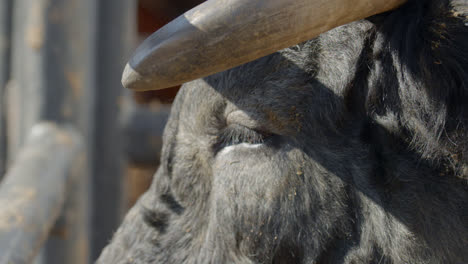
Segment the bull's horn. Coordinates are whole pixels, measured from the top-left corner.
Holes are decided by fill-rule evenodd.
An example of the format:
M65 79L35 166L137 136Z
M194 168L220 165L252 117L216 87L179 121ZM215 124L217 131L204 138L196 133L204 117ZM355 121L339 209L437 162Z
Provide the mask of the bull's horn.
M139 47L125 68L122 82L125 87L135 90L155 90L173 86L231 68L253 60L287 47L315 37L324 32L341 25L393 9L407 1L405 0L209 0L187 12L153 34Z

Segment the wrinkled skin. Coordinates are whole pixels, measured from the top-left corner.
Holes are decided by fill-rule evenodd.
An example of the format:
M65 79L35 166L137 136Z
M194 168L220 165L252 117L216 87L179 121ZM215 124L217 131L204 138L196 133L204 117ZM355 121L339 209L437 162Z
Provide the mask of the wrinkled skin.
M97 263L468 263L468 196L466 146L468 57L466 17L466 1L422 1L411 3L399 10L337 28L315 39L220 74L185 84L177 96L165 132L161 165L149 190L129 213L110 244L103 252Z

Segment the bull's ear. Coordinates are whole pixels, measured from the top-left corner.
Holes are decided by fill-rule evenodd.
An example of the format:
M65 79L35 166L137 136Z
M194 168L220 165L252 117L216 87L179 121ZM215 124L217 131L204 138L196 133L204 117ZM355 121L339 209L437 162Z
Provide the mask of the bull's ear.
M136 90L155 90L173 86L231 68L267 55L276 51L312 38L324 32L341 25L373 15L393 9L404 3L407 0L220 0L209 0L189 11L171 22L150 36L137 50L125 68L122 82L125 87Z

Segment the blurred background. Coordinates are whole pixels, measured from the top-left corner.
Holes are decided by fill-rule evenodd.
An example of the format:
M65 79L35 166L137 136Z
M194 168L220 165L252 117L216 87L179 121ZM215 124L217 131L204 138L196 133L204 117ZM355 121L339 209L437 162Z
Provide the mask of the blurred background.
M0 202L0 263L11 263L1 257L16 255L37 263L92 263L111 238L126 212L149 186L153 174L158 167L162 132L170 110L170 105L180 87L175 87L159 91L136 93L124 90L120 84L121 74L126 62L137 45L157 29L196 5L200 4L203 0L0 0L0 176ZM58 155L60 147L49 149L43 146L33 145L51 162L35 161L40 164L27 171L31 158L24 154L30 148L28 139L36 126L46 121L59 127L66 126L81 138L79 163L72 161L72 165L63 165L64 173L59 173L45 183L41 175L53 175L51 168L64 162ZM17 187L19 179L36 193L30 202L20 197L23 192L11 193L12 189ZM45 216L43 222L36 219L42 210ZM28 229L27 222L36 223L38 227ZM18 237L28 242L14 243ZM73 174L70 180L61 174Z

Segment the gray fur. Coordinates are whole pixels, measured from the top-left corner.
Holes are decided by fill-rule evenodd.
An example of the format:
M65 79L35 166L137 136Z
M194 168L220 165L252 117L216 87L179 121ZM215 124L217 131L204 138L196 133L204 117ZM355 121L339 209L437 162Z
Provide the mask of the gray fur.
M466 146L466 103L468 67L467 56L466 1L428 1L412 1L399 10L337 28L317 38L231 70L185 84L176 98L169 121L165 130L161 164L150 189L130 211L108 247L103 252L97 263L383 263L468 263L468 196ZM269 137L263 143L239 142L232 144L220 144L220 135L228 127L239 126L259 131ZM432 34L437 23L446 23L447 34ZM413 37L415 42L422 38L421 46L411 52ZM391 19L405 22L408 28L401 27ZM406 34L414 29L420 36Z

